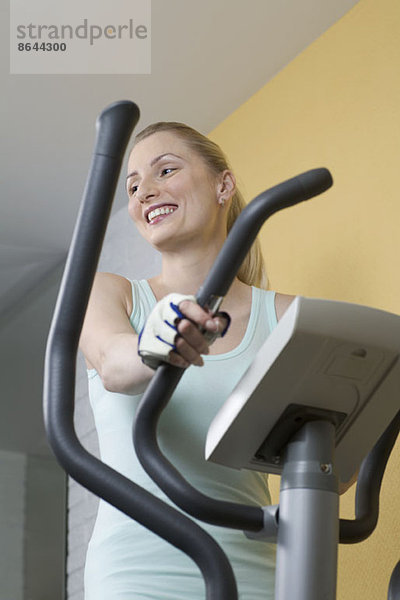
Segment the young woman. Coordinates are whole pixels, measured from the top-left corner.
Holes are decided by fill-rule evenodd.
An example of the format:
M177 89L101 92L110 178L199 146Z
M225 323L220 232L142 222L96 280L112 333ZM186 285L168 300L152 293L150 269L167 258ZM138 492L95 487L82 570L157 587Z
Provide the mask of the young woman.
M215 260L234 221L244 206L231 169L218 146L191 128L179 123L158 123L147 128L137 136L129 160L127 182L130 215L142 236L162 253L161 273L150 280L133 281L108 273L99 273L96 277L81 337L81 345L88 367L90 399L94 414L103 461L160 497L166 499L140 467L133 450L131 432L136 407L154 372L137 354L141 349L138 334L171 292L183 294L178 308L184 317L176 321L177 334L173 333L173 348L166 346L164 360L187 369L160 422L160 445L170 460L195 487L216 498L249 504L267 505L270 501L266 475L251 471L236 471L204 461L204 441L210 422L294 297L263 290L266 281L259 245L255 244L224 300L223 308L231 317L230 328L210 345L208 335L224 333L228 320L222 315L213 317L192 300ZM106 503L101 501L96 523L87 554L85 581L85 600L199 600L204 598L204 585L197 567L189 558ZM242 533L202 524L219 542L231 561L236 575L241 600L273 599L274 563L274 546L249 540Z

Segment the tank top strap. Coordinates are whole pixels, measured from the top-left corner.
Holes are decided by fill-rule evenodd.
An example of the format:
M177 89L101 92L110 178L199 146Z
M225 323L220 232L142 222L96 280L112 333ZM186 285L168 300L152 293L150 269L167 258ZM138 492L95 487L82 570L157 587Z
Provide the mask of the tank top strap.
M270 334L275 327L276 327L278 322L276 314L275 303L276 292L269 290L259 290L263 298L263 303L268 324Z
M270 334L277 325L277 320L275 306L275 300L276 292L253 287L253 304L254 304L252 312L254 315L251 334L251 343L255 343L257 347L260 346Z
M156 302L156 300L150 287L147 280L130 280L132 291L132 312L130 316L130 322L135 331L138 333L144 328L145 321Z

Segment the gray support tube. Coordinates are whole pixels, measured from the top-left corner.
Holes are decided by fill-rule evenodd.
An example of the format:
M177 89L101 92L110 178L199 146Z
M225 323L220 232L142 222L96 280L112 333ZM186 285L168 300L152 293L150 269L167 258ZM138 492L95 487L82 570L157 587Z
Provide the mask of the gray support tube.
M275 596L276 600L334 600L336 596L336 587L339 503L338 498L338 481L333 466L335 428L333 424L325 421L307 422L292 439L287 446L284 468L281 481Z
M76 357L80 334L87 305L126 145L139 116L139 109L132 102L120 102L112 105L103 111L97 122L97 135L95 149L78 219L74 233L49 334L46 353L44 392L45 425L49 442L60 463L74 479L100 497L189 555L197 564L204 577L208 600L237 600L237 587L231 566L224 553L215 541L194 522L89 454L79 442L73 425Z
M174 503L191 515L206 522L222 526L249 531L259 531L263 528L264 515L261 507L249 506L216 500L203 494L190 485L161 452L157 440L157 427L159 419L182 375L185 370L169 365L162 365L158 369L143 397L137 410L133 434L135 449L140 462L149 475ZM197 295L197 300L201 306L209 306L226 294L237 272L262 225L271 215L280 210L311 198L332 186L332 176L326 168L311 170L286 181L262 193L246 206L235 222L209 274Z

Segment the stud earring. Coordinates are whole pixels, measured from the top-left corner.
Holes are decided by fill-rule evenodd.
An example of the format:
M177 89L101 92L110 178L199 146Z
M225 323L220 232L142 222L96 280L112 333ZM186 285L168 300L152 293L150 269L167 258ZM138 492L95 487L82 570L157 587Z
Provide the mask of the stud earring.
M226 201L222 198L219 198L218 203L222 206L224 206L225 202Z

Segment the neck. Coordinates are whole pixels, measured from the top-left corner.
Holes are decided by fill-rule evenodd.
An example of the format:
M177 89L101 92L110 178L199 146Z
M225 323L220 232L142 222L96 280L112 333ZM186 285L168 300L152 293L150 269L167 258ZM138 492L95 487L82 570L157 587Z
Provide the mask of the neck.
M162 270L159 275L149 280L150 285L157 300L172 292L195 295L204 282L222 246L222 242L219 246L208 247L206 254L203 249L198 254L194 252L190 253L163 253L162 262ZM224 300L224 310L229 311L237 301L244 303L250 299L250 287L235 278Z
M150 281L157 296L163 296L171 292L176 292L184 294L196 294L199 288L203 283L213 264L222 246L222 243L207 246L206 252L203 247L201 251L171 252L163 253L162 258L162 269L161 273Z

